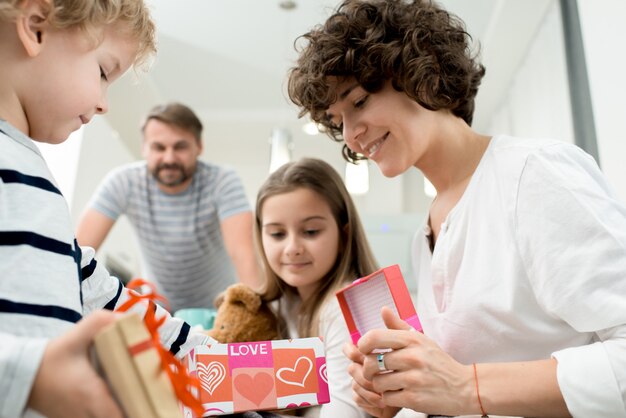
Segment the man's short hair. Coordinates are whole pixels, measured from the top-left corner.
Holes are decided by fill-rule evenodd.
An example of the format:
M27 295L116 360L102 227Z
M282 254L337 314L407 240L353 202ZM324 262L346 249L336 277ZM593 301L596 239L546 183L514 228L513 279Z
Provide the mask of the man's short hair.
M203 126L201 122L194 112L188 107L182 104L174 102L162 105L158 105L152 108L145 118L141 126L142 133L144 132L146 125L150 120L154 119L166 124L175 126L193 134L199 143L201 140Z

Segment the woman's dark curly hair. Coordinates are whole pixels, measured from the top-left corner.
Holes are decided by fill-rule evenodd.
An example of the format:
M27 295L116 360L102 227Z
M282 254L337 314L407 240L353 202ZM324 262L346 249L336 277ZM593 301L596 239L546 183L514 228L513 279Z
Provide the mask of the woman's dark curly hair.
M300 55L296 64L289 72L288 93L291 101L301 108L300 116L310 113L312 120L322 125L329 136L339 142L343 141L341 127L333 126L327 119L325 114L330 105L336 101L336 95L332 87L336 82L353 77L367 92L374 93L382 89L386 81L390 79L395 89L405 93L426 109L432 110L447 109L471 125L474 109L474 99L485 71L484 66L478 62L470 47L471 38L461 20L429 0L345 0L323 25L319 25L297 39L308 41L302 48L296 47ZM344 143L343 152L344 158L350 162L364 158L351 151Z

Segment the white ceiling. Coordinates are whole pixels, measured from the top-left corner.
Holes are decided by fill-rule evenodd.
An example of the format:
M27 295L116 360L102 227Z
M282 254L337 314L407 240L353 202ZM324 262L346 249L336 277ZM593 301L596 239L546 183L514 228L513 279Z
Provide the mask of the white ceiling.
M316 24L324 21L338 0L295 0L298 7L289 11L281 9L278 0L149 0L158 29L158 54L149 73L136 78L131 74L111 88L109 121L127 143L130 150L138 157L139 141L138 123L144 113L155 104L175 100L189 105L197 112L205 124L206 136L220 142L220 146L244 147L248 141L266 141L273 127L284 127L290 130L296 144L307 139L300 126L306 121L297 119L297 110L286 98L284 90L286 72L295 60L294 40ZM478 97L474 126L481 132L488 128L489 116L498 104L523 56L549 4L556 0L446 0L440 2L465 21L469 32L481 45L481 56L488 70Z

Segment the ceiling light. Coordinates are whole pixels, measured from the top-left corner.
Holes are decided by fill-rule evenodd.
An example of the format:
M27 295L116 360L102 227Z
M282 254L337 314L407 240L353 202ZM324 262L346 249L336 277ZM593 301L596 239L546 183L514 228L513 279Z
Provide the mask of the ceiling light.
M345 182L348 192L353 195L365 195L369 190L369 179L368 160L359 160L354 163L346 162L345 178Z
M320 133L317 123L311 121L307 123L305 123L302 127L302 129L306 134L311 135L316 135Z
M272 132L270 140L270 165L269 172L271 173L284 164L291 161L291 151L293 147L293 143L289 131L283 128L275 128Z

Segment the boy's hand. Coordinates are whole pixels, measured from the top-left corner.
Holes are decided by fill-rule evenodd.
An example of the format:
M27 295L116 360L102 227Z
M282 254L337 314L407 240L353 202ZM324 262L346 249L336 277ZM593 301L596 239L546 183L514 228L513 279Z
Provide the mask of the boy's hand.
M89 349L95 336L101 329L115 320L116 314L106 311L98 311L82 319L75 327L65 334L50 341L45 351L28 400L28 406L49 418L58 418L70 416L77 418L122 418L123 414L120 408L114 400L105 381L98 375L90 360Z

